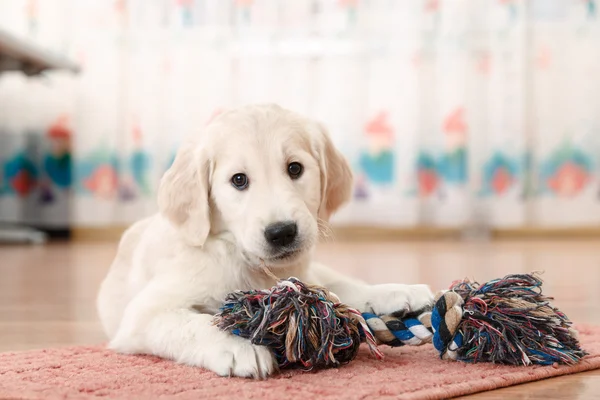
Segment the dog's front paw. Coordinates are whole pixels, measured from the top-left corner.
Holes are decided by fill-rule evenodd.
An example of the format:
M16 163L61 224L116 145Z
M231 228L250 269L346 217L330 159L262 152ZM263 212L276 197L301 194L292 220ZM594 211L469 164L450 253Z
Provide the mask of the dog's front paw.
M433 294L427 285L382 284L369 287L369 294L366 305L366 310L374 313L378 315L382 315L394 313L400 315L421 310L432 305L433 301Z
M277 370L277 366L276 361L272 353L267 347L254 345L248 340L231 335L226 341L214 345L203 355L202 366L211 370L221 376L226 376L249 377L260 379L265 378Z

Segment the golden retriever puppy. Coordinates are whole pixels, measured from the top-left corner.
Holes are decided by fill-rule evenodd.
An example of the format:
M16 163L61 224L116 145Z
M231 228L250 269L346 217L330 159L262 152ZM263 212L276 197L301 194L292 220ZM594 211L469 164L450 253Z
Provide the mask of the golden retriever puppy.
M299 115L275 105L253 105L225 112L209 124L203 133L193 137L180 149L173 164L163 177L158 192L159 213L136 223L124 234L112 266L101 287L97 302L100 319L109 338L111 348L123 353L151 354L209 369L222 376L265 377L276 369L275 360L268 348L254 345L249 341L219 330L211 322L226 295L232 291L269 288L276 282L264 269L281 278L296 277L306 282L326 286L352 307L381 314L401 310L419 309L432 300L428 286L395 284L369 285L315 263L312 257L322 224L351 197L352 175L348 163L336 149L322 126Z

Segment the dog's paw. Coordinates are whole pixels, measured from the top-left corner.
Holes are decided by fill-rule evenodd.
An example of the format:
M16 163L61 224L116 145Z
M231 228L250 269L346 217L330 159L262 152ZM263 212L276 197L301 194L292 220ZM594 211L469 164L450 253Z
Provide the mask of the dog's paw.
M249 340L237 337L232 335L227 341L217 344L211 348L204 354L201 365L206 368L211 370L221 376L226 376L247 377L259 379L265 378L273 373L277 370L277 363L272 353L267 347L254 345Z
M400 316L412 312L416 312L432 305L434 297L430 289L427 285L382 284L369 287L369 293L366 304L366 311L372 312L378 315L392 314L393 313Z

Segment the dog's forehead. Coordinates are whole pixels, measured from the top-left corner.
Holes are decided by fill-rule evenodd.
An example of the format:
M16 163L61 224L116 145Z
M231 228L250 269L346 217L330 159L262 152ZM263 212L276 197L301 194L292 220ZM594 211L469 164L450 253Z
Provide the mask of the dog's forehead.
M232 155L238 153L245 153L254 151L269 152L275 151L280 154L289 152L295 149L310 150L312 133L309 125L301 120L274 117L270 118L251 118L243 117L223 119L211 127L212 144L218 153Z

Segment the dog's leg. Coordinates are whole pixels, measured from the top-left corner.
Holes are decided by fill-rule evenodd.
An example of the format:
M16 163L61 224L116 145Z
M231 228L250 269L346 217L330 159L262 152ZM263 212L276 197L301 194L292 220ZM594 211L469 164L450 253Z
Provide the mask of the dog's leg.
M408 312L421 309L432 303L433 294L427 285L385 284L369 285L359 280L351 278L321 264L312 263L309 278L318 284L326 287L338 296L342 302L363 312L373 312L379 315L395 312Z
M191 302L178 296L178 290L169 290L167 294L164 286L151 283L127 305L122 322L109 347L119 352L129 354L150 354L174 360L180 363L207 368L222 376L231 376L263 378L275 371L276 365L273 355L267 347L253 345L250 341L222 331L213 324L213 316L196 312L191 309Z

